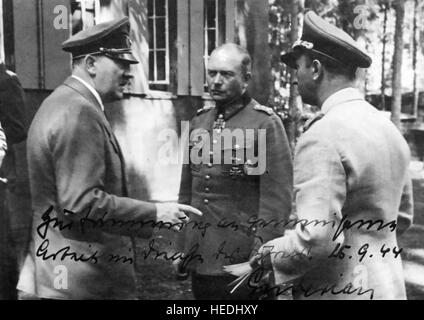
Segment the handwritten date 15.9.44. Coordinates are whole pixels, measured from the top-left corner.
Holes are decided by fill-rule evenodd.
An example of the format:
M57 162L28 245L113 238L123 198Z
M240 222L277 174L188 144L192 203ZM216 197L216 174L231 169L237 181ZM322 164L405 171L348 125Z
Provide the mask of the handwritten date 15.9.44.
M381 255L384 259L387 255L393 255L396 259L402 251L404 248L397 248L395 245L393 248L389 247L384 244L379 248L375 251L372 252L367 249L371 246L367 243L363 245L355 252L350 245L342 245L338 242L335 247L335 248L329 256L329 258L348 259L352 259L356 254L359 258L359 263L365 258L372 258L377 255Z

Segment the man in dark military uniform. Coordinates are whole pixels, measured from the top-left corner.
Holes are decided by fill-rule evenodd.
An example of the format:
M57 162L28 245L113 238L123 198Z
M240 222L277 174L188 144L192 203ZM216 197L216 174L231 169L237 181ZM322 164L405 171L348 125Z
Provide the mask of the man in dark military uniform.
M310 11L305 14L302 38L294 44L292 51L282 56L282 60L291 67L297 69L299 92L304 102L318 106L321 112L306 125L306 130L297 143L294 161L294 177L297 220L317 223L301 223L281 237L270 241L260 249L262 256L271 253L271 259L277 283L294 283L286 288L292 289L295 299L406 299L402 264L396 234L403 231L412 223L412 205L411 182L408 176L410 153L407 143L393 123L364 100L363 96L356 88L356 71L358 67L366 68L370 66L371 59L350 36ZM286 259L287 255L296 255L298 259Z
M210 94L216 106L206 106L198 111L191 124L190 147L190 163L183 166L180 194L180 202L193 205L205 214L195 221L207 227L202 232L187 225L184 244L185 252L193 258L188 265L188 269L192 271L192 289L196 299L242 299L255 298L249 294L253 291L246 286L241 287L231 294L229 285L235 278L224 273L223 266L247 261L263 243L281 235L284 229L266 224L289 218L291 212L292 192L292 162L290 150L281 119L269 108L263 106L248 96L246 91L251 74L251 59L246 50L234 44L225 44L212 52L208 63L207 80ZM262 224L254 223L260 220Z
M0 145L0 163L0 253L0 299L16 299L16 285L18 274L18 265L22 251L19 246L16 235L20 233L20 229L26 230L24 221L15 216L13 201L17 198L17 189L16 154L15 144L23 142L26 138L25 112L24 91L16 74L7 69L4 63L0 62L0 124L5 131L0 133L5 139Z
M63 49L73 55L73 74L43 102L32 121L28 136L27 150L33 214L33 241L20 278L19 289L40 298L53 299L137 299L137 292L134 265L134 248L130 236L149 237L152 232L152 224L159 221L172 224L181 223L181 218L188 222L187 212L201 214L197 209L176 203L156 204L128 198L124 158L118 142L105 115L103 103L122 99L124 90L130 78L130 64L138 63L131 51L129 39L129 22L128 17L99 24L77 33L63 44Z

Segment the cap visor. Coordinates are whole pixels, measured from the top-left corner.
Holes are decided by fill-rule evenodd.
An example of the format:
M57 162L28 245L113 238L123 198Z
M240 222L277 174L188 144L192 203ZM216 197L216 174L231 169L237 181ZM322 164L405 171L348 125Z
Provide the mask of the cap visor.
M140 62L130 53L123 53L125 54L113 55L107 55L112 59L124 61L131 64L137 64Z
M128 61L131 64L138 64L139 62L133 55L132 53L125 53L127 54L123 54L123 58L120 59L124 60Z

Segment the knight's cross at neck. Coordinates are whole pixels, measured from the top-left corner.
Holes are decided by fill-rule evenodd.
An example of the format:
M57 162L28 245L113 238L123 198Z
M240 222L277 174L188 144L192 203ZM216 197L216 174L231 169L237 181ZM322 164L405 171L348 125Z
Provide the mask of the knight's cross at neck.
M225 127L225 122L223 114L219 114L217 119L214 121L213 128L215 132L219 133L223 132L222 131Z

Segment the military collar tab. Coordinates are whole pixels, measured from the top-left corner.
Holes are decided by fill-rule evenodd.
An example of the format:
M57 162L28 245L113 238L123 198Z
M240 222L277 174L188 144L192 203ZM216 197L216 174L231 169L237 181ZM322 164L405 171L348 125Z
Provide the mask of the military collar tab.
M308 120L306 122L303 127L303 132L305 132L316 122L320 120L324 117L324 113L320 112L319 112L316 114Z
M211 110L214 109L214 106L213 106L209 104L205 105L201 108L197 110L196 114L199 115L206 112Z
M246 93L244 93L239 99L228 103L224 105L217 108L218 112L217 113L217 118L220 114L223 115L224 120L227 120L232 117L240 111L249 104L251 100L250 96Z
M232 104L228 104L224 107L226 108L219 108L217 113L217 117L219 115L223 115L223 117L226 121L227 120L232 117L242 109L246 106L240 101L237 102Z

